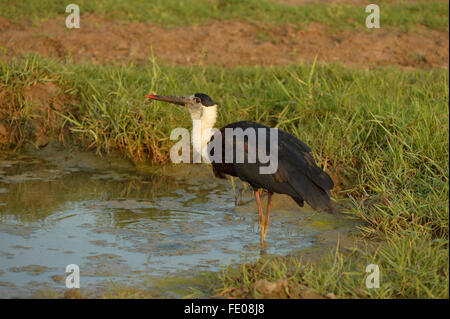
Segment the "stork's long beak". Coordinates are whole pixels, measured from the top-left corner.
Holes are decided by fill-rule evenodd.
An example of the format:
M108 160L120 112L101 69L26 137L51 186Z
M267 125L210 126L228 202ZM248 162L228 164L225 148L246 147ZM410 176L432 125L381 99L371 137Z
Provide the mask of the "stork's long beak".
M146 95L146 97L155 100L163 101L167 102L180 105L187 105L185 104L189 101L189 97L185 96L169 96L151 95Z

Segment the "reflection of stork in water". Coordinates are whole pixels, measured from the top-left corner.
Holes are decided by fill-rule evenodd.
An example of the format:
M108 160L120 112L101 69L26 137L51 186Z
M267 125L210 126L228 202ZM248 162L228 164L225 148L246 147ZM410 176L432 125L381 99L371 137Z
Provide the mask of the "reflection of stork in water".
M298 205L302 207L305 201L316 210L324 210L332 213L333 207L329 194L334 185L331 177L315 164L314 160L310 154L311 150L307 145L292 135L281 130L277 130L278 167L274 173L266 174L261 174L261 167L268 167L257 158L256 163L247 160L250 152L258 152L258 139L264 139L269 144L273 137L273 130L266 126L254 122L244 121L231 123L220 129L220 135L211 131L216 121L217 111L217 106L207 94L197 93L191 96L172 96L146 95L150 99L168 102L185 106L189 111L193 121L201 121L201 143L194 143L194 147L199 154L206 146L210 146L216 137L221 138L222 152L222 161L214 161L213 147L210 154L214 173L216 177L223 178L227 175L237 177L251 185L255 191L256 200L258 205L260 233L261 243L264 243L269 225L270 206L273 193L278 193L290 195ZM225 145L229 140L225 138L225 129L240 129L245 130L249 128L254 129L256 136L256 141L252 141L248 138L241 141L246 159L243 164L236 161L236 154L233 154L231 163L225 162ZM260 188L268 191L267 213L264 217L260 198ZM232 152L236 152L237 142L233 139Z

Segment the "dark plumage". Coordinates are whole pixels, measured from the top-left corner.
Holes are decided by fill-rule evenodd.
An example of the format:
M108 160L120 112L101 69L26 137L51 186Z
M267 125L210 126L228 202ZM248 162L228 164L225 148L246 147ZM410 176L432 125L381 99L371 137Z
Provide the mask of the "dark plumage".
M229 124L221 129L222 147L222 163L218 163L212 162L213 170L216 177L224 178L226 174L237 177L244 181L249 183L254 189L265 189L273 193L278 193L290 195L301 207L306 202L315 209L331 211L331 201L329 196L329 192L334 186L333 182L329 175L317 166L310 153L311 151L309 147L294 136L282 130L278 129L278 170L273 174L259 174L259 168L262 164L257 161L256 163L225 163L225 128L253 128L257 133L259 128L265 128L267 143L269 139L270 132L269 127L258 123L246 121L242 121ZM248 140L246 140L244 149L248 150ZM258 142L258 133L256 139L256 146ZM211 137L211 141L218 135ZM211 150L211 155L213 155L214 150Z
M202 105L207 106L211 106L215 105L215 104L211 98L207 95L202 93L195 93L194 96L200 98L201 102Z

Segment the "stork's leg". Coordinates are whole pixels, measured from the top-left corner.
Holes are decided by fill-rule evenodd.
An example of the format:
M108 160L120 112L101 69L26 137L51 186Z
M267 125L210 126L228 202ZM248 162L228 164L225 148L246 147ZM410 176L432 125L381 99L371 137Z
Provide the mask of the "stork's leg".
M268 198L266 214L265 219L264 231L263 238L263 242L265 241L265 237L266 237L269 226L269 221L271 205L271 201L273 193L269 191L268 194Z
M263 211L260 198L259 191L260 190L256 190L255 193L256 198L258 206L259 220L260 236L260 240L262 247L264 244L264 225L265 223Z
M255 193L256 198L258 207L259 219L259 225L260 229L262 229L264 222L264 216L262 207L260 199L259 190L256 190Z

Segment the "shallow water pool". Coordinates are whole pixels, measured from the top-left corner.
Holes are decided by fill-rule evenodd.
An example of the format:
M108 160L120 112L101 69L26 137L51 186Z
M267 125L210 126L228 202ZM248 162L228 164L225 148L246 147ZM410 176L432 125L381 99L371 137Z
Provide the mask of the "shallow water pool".
M275 196L269 229L264 249L260 247L257 209L248 190L241 198L245 205L235 206L235 196L227 180L215 180L209 166L196 164L161 167L134 167L130 165L118 165L92 154L47 156L49 155L0 153L0 298L28 297L42 290L65 290L66 265L75 264L80 267L80 287L93 290L107 287L110 282L134 286L140 285L151 288L153 284L143 278L161 278L205 270L216 271L227 265L256 259L262 254L287 255L320 245L316 235L329 229L348 229L350 224L342 218L325 214L314 214L309 208L301 209L284 196ZM174 292L164 291L160 296L181 297Z

